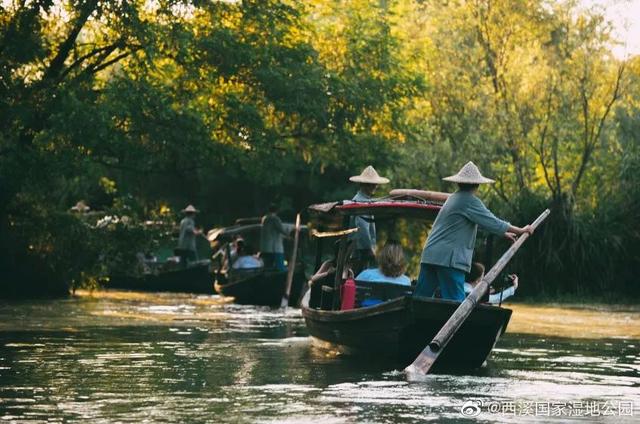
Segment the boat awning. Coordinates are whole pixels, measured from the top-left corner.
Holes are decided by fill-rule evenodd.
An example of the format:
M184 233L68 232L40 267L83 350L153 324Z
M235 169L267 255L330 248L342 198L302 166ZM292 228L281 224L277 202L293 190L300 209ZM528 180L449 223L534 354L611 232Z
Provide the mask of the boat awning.
M435 219L443 204L435 202L420 200L397 200L384 198L375 200L363 202L349 201L348 200L336 202L317 204L309 206L309 210L314 213L321 215L334 216L344 216L373 215L377 217L410 217L420 219Z
M261 228L261 224L250 224L248 225L235 225L230 227L211 229L207 234L207 239L211 242L217 241L222 242L228 241L232 240L235 235L246 234L250 232L258 232Z
M310 235L316 238L327 238L340 237L352 234L358 231L358 228L349 228L349 229L334 231L328 231L322 232L312 228Z
M213 229L208 232L206 238L211 242L227 242L232 240L235 235L245 235L249 233L255 233L259 232L262 226L259 222L255 224L239 225L234 225L229 227ZM295 228L295 224L289 223L282 223L286 230L287 229L291 230ZM307 227L304 224L300 227L302 231L306 231Z

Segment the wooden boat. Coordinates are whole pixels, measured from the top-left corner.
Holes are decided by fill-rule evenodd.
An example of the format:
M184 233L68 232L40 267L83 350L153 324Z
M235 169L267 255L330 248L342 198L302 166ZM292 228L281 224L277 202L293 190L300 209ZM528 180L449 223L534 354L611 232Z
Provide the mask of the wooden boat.
M213 230L209 233L208 238L213 245L218 249L218 253L214 256L215 291L221 295L233 297L235 303L252 305L269 306L275 307L279 306L286 289L287 271L266 268L244 269L232 269L225 259L230 256L230 245L236 236L240 235L245 239L257 244L261 223L243 225L235 225L231 227ZM301 296L302 289L306 281L306 277L304 273L304 264L298 262L294 275L290 297L289 306L298 306Z
M389 284L356 282L358 303L368 296L382 300L380 304L348 310L335 310L337 302L317 299L320 290L313 289L306 294L301 305L307 328L316 345L348 354L390 358L389 368L405 367L410 364L440 329L460 304L459 302L432 298L412 297L412 287ZM494 345L506 329L511 315L511 310L482 303L476 308L441 354L435 366L439 370L462 370L480 367L488 357ZM323 223L347 222L344 218L354 215L374 215L376 219L389 219L409 217L425 220L434 220L442 203L413 197L396 197L367 202L341 202L311 206L310 210L318 215ZM327 282L318 282L324 286L321 296L339 293L333 279ZM344 238L341 249L348 249L349 243ZM342 274L338 263L338 272Z
M436 334L459 305L459 302L430 298L413 297L409 295L388 300L377 305L344 311L331 311L309 308L303 299L302 311L308 330L316 345L348 354L369 357L385 357L392 360L390 366L404 367L412 362ZM441 369L471 369L480 367L484 363L498 339L505 331L511 315L511 310L505 308L487 305L479 305L457 333L438 360L437 367Z
M215 291L221 295L233 297L235 303L252 305L271 306L275 307L279 306L285 291L287 271L267 270L251 271L237 270L234 272L221 272L216 275L215 287ZM295 271L289 305L290 306L298 306L302 289L306 279L303 271Z
M117 275L111 276L105 286L109 288L141 291L160 292L179 292L203 294L214 294L214 286L213 276L210 271L210 260L203 260L190 265L186 268L174 267L155 267L151 270L140 275Z

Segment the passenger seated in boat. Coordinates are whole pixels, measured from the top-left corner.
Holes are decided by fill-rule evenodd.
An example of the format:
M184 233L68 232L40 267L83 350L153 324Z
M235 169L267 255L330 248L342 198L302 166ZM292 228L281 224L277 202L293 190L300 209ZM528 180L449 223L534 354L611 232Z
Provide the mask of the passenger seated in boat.
M390 283L411 286L411 281L404 273L406 269L406 259L401 245L396 242L389 242L381 249L377 256L378 267L374 268L370 268L363 271L356 277L357 281L369 282Z
M335 277L335 259L324 261L315 274L308 280L309 290L311 291L309 305L310 307L315 308L319 307L321 300L322 286L328 283L333 287L333 281ZM343 270L342 280L344 280L355 277L352 269L352 265L348 261Z
M409 277L404 274L406 267L406 259L401 245L396 242L389 242L379 251L377 257L378 267L364 270L356 277L356 282L362 282L378 284L388 283L403 286L411 287L411 282ZM383 302L384 300L375 296L363 300L359 305L363 307L372 306Z
M515 273L508 276L508 277L512 284L511 286L496 292L492 288L487 302L491 304L498 304L515 294L515 291L518 286L518 277ZM472 265L468 280L470 281L464 283L464 287L465 295L469 295L485 275L485 269L484 265L478 262L474 262Z
M221 269L227 269L232 268L232 264L235 262L238 257L238 245L245 242L241 235L234 235L232 241L227 245L222 245L221 248L219 244L213 249L218 249L217 253L213 255L212 259L214 259L221 254L222 257L221 264Z
M232 242L230 246L229 253L230 259L232 263L235 262L238 257L239 247L240 245L246 243L241 235L235 235Z
M157 264L157 257L152 254L153 253L146 251L148 252L139 252L135 255L138 261L138 271L143 274L147 274L152 272L152 268Z
M237 258L234 262L232 266L233 269L255 269L264 267L263 260L255 256L256 252L254 248L250 245L245 243L243 240L239 240L237 244Z

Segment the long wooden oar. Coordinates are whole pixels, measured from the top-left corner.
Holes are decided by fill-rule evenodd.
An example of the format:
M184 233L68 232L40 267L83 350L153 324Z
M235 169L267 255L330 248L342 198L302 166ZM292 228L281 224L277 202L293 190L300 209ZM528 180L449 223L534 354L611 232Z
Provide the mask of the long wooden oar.
M289 263L286 284L286 288L285 292L281 301L281 307L286 308L289 303L289 299L291 291L294 273L296 265L297 255L299 240L299 236L301 225L300 226L301 217L299 212L296 217L295 231L294 238L293 249Z
M487 291L491 283L503 269L529 236L529 233L524 233L510 247L483 278L481 281L465 299L456 310L449 319L432 340L424 349L411 365L404 369L408 373L424 374L428 373L447 344L453 337L457 331L471 313L481 298ZM534 230L542 223L551 212L547 208L531 225Z

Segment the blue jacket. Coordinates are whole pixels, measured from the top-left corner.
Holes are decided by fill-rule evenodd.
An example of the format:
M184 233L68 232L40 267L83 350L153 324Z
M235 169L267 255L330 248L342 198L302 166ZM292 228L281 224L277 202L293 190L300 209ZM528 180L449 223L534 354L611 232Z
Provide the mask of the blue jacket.
M453 268L466 272L470 271L478 226L488 232L498 235L503 235L507 230L510 224L494 216L486 207L480 199L470 192L458 191L449 197L438 214L429 235L421 257L421 263L436 265Z
M363 270L356 278L355 277L356 281L370 282L385 283L390 283L402 285L407 286L411 286L411 281L409 277L405 275L403 275L396 277L390 277L383 274L379 268L371 268Z

